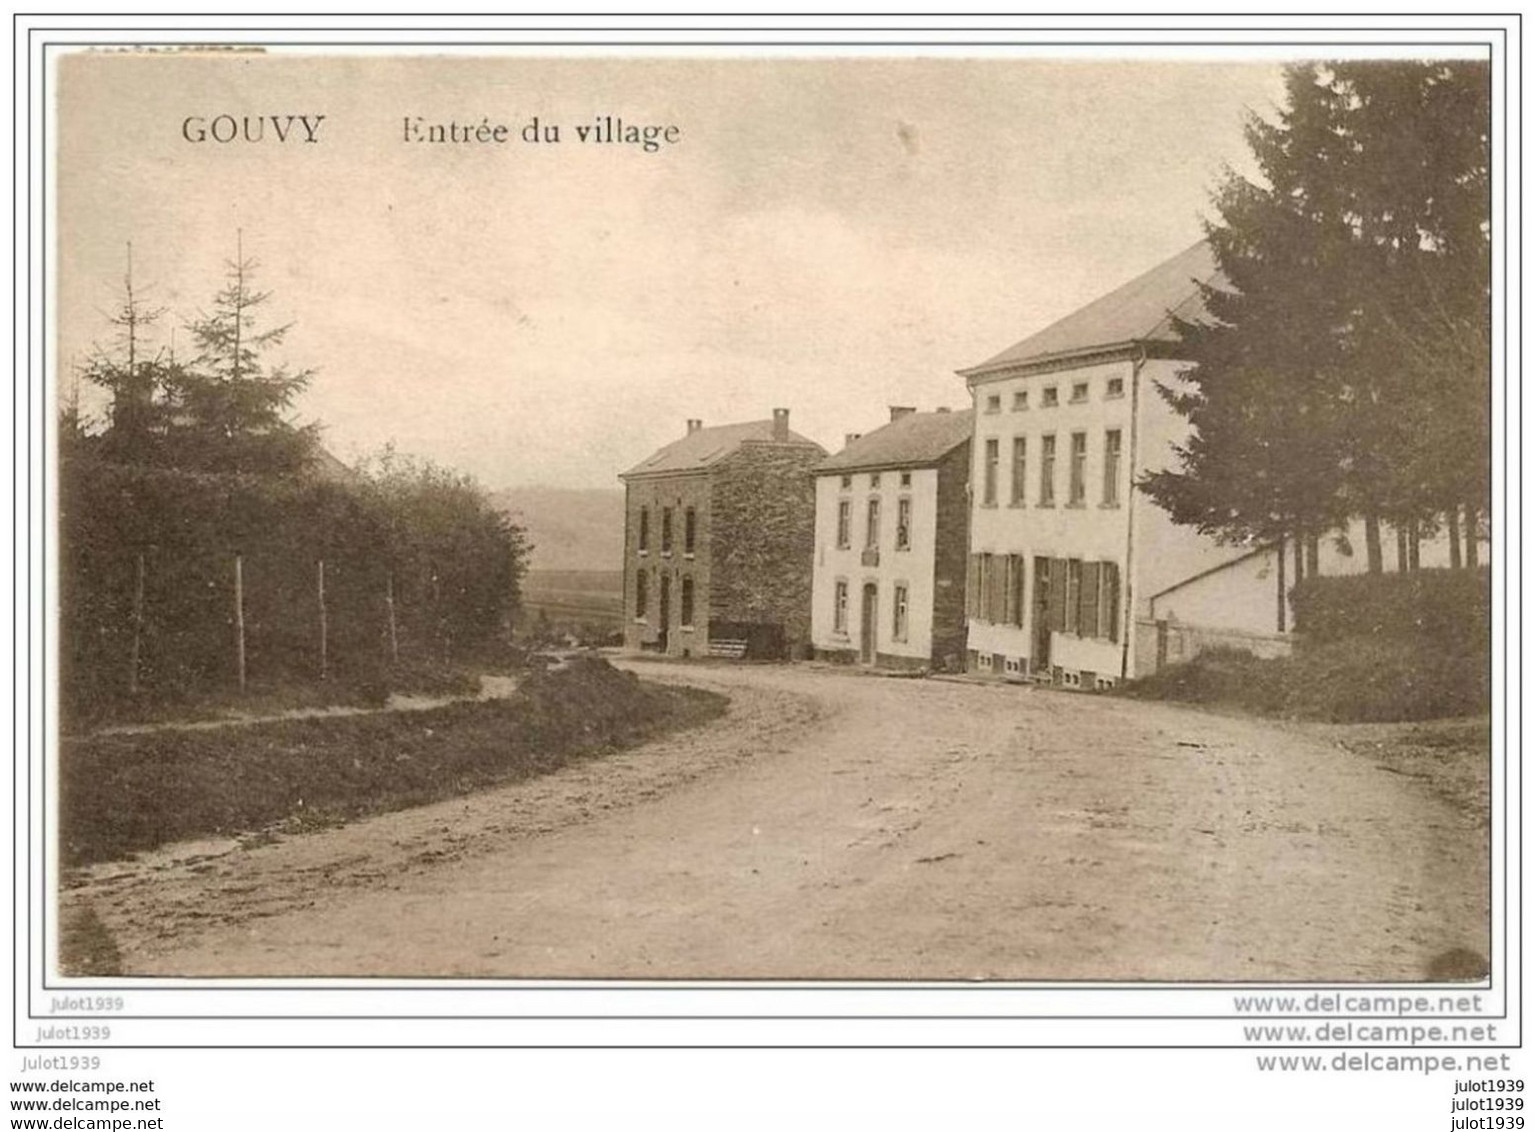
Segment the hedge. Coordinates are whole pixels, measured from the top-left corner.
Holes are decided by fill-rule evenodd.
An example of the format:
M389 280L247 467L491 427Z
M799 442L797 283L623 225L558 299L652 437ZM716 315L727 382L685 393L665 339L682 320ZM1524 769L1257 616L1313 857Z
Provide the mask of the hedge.
M1475 570L1436 569L1397 573L1315 577L1301 581L1292 593L1300 650L1348 639L1429 647L1442 652L1467 655L1488 654L1491 637L1491 572L1486 566Z

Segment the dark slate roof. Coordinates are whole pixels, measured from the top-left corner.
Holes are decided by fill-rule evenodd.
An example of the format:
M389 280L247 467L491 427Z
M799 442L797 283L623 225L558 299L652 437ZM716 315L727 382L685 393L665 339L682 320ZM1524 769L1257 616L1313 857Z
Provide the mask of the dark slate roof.
M621 474L621 478L632 476L705 470L735 452L744 442L773 442L773 420L768 419L699 429L662 448L645 460ZM787 443L820 449L820 445L790 430Z
M960 373L967 376L1028 365L1085 352L1155 342L1170 343L1176 340L1169 317L1173 312L1183 319L1197 318L1202 308L1197 284L1222 282L1208 243L1204 240L984 362Z
M910 466L922 466L936 463L956 447L970 439L974 416L971 410L962 411L914 413L907 414L857 439L816 467L817 474L863 468Z

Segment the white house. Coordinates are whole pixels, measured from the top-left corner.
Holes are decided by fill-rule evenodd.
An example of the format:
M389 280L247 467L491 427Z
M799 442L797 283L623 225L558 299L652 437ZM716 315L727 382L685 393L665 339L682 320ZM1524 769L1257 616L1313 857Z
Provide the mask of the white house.
M1213 643L1235 644L1264 655L1289 650L1291 626L1282 597L1297 575L1280 569L1281 548L1224 546L1188 527L1181 527L1133 485L1147 471L1177 467L1176 447L1189 436L1189 424L1157 393L1158 384L1177 385L1181 368L1171 316L1198 317L1200 284L1218 280L1213 255L1203 241L979 365L963 370L975 407L967 665L972 671L1093 688L1147 672ZM1317 568L1324 575L1365 570L1362 530L1329 534L1320 541ZM1423 541L1421 565L1431 567L1447 556L1446 541Z
M816 530L812 593L812 642L819 658L907 669L959 668L965 653L964 585L969 509L966 493L972 424L970 412L919 412L892 406L890 423L864 436L849 436L846 446L815 469Z

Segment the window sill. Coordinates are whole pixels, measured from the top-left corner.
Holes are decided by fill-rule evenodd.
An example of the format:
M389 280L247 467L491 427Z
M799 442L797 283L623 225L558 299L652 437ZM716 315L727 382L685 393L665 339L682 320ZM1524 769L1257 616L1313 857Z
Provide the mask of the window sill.
M679 631L685 633L693 633L695 630L695 626L691 625L679 625Z
M1117 510L1121 508L1121 504L1117 501L1106 501L1099 504L1100 509L1107 510Z
M642 548L637 551L637 557L644 558L648 557L649 553L647 549Z
M1035 506L1045 509L1055 509L1055 504L1051 501L1041 501Z
M1080 398L1073 398L1068 401L1068 404L1073 405L1079 405L1088 403L1088 397L1082 397Z
M1105 393L1103 400L1117 400L1124 399L1125 394L1121 391L1116 393Z
M695 552L685 552L683 556L684 560L691 561L695 559Z
M998 505L995 501L990 502L982 502L979 506L985 509L997 509Z
M1081 510L1085 509L1086 507L1085 501L1079 501L1075 502L1070 502L1064 505L1064 509Z
M1026 508L1026 501L1020 500L1014 500L1008 505L1010 509L1015 509L1020 510Z

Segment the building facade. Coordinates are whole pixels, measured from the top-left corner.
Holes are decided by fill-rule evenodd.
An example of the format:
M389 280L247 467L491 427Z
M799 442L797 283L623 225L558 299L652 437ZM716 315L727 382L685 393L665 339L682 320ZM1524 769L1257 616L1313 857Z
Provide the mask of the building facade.
M967 489L972 414L945 410L921 414L905 407L892 407L890 424L864 436L850 436L844 448L817 467L815 479L815 558L812 601L812 639L819 658L913 670L958 669L965 655L964 587L969 515Z
M1171 466L1188 427L1157 392L1157 384L1176 384L1180 367L1169 316L1198 310L1198 285L1215 277L1213 258L1203 242L989 360L962 372L974 398L975 428L968 597L970 670L1011 678L1043 680L1075 687L1101 687L1149 668L1136 625L1150 618L1149 596L1231 559L1241 553L1179 526L1132 485L1147 470Z
M826 456L823 448L790 430L788 409L777 409L773 419L706 428L697 420L688 421L686 434L620 476L626 487L624 571L625 648L677 656L787 657L804 651L808 644L815 499L810 470Z
M1177 467L1190 427L1158 391L1179 386L1183 369L1171 318L1198 319L1201 284L1221 282L1209 247L1202 242L978 366L960 371L972 394L975 417L968 596L968 669L991 675L1093 689L1147 673L1213 645L1234 645L1263 656L1288 652L1291 644L1286 592L1298 573L1284 570L1284 547L1226 545L1178 524L1134 485L1147 472ZM1332 532L1318 540L1306 570L1334 574L1364 571L1363 529ZM1448 557L1446 539L1424 540L1420 554L1425 567Z

